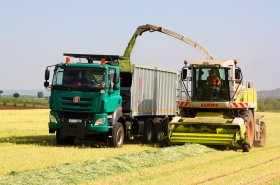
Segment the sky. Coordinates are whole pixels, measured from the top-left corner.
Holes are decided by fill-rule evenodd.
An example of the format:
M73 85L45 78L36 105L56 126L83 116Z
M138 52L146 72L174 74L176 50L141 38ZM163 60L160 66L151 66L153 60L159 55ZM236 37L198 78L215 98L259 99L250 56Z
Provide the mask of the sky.
M82 0L78 1L68 0L50 0L46 1L28 0L23 1L15 0L0 0L0 7L0 89L4 90L9 89L43 89L44 73L46 66L66 61L62 53L112 54L122 55L131 37L138 26L145 24L152 24L175 31L199 43L212 53L216 59L237 59L245 79L254 81L254 86L259 90L269 90L280 88L280 61L279 57L280 51L280 1L274 0L237 0L227 1L213 0L209 1L203 0L178 0L166 1L158 0L124 1L108 0L97 1ZM131 56L132 63L165 69L180 70L183 66L184 59L191 61L205 59L198 51L185 43L157 32L152 33L146 32L137 41Z

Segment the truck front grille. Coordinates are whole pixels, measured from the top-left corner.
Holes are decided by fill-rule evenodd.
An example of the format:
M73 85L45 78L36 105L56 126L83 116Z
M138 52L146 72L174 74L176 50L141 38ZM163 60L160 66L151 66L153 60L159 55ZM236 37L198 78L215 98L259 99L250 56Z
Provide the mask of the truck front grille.
M90 111L97 106L96 105L97 102L92 99L94 98L80 98L80 101L78 103L74 103L73 101L73 97L61 97L61 101L60 99L62 110L69 111Z

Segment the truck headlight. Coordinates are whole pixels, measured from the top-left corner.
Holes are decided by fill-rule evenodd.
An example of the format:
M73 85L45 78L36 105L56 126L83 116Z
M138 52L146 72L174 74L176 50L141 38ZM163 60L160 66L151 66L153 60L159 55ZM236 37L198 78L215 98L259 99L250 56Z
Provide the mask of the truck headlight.
M100 118L95 121L95 125L101 125L105 123L106 119L107 118Z
M49 116L51 122L56 123L57 123L57 119L52 115Z

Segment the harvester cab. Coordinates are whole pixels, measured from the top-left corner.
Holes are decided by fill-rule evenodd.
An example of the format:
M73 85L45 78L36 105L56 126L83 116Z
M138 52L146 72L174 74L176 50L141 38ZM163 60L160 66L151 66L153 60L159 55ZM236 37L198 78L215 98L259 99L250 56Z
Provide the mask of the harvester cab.
M256 115L257 105L257 96L256 89L252 88L253 81L248 81L244 82L241 70L237 65L237 60L225 60L221 61L215 60L204 60L202 61L195 61L188 65L185 60L185 65L182 69L181 80L181 88L183 92L178 102L179 116L174 118L169 125L169 129L168 134L169 144L181 144L190 142L211 145L220 145L235 148L243 148L243 151L247 151L254 146L265 146L265 123L260 120L261 116Z
M236 60L217 61L213 60L207 60L205 61L195 61L189 66L186 65L182 70L182 84L186 94L187 98L193 101L197 101L199 102L203 101L210 102L225 102L236 101L238 93L247 87L243 84L243 76L240 68L236 66Z

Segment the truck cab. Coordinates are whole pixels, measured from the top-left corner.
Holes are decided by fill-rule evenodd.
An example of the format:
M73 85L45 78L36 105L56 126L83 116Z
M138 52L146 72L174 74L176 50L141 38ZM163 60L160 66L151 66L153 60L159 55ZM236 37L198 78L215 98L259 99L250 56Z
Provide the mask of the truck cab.
M123 126L124 123L117 123L122 114L122 98L120 94L120 77L119 79L120 70L117 61L120 57L112 55L94 55L72 54L64 54L66 57L66 62L47 67L45 74L45 87L51 88L51 93L49 101L50 112L49 131L51 133L56 133L56 139L58 144L74 144L75 138L80 139L97 139L112 138L112 128L117 124L119 129L117 139L118 140L112 141L112 145L117 146L122 144L124 135ZM74 63L70 62L70 57L87 59L87 63L76 62ZM53 77L51 86L49 84L49 67L54 67ZM100 61L99 63L95 63L92 61Z

